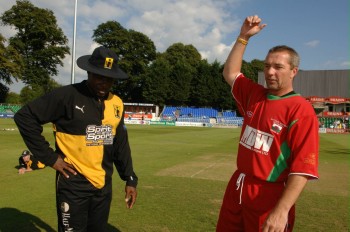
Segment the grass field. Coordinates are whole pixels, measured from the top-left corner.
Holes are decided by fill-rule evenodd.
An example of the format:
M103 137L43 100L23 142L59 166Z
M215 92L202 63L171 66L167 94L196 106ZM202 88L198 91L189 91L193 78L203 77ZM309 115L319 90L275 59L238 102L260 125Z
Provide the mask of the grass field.
M139 178L138 194L138 200L133 210L126 210L124 203L124 185L115 171L113 183L113 199L109 221L109 231L152 231L156 232L179 231L187 232L202 231L214 231L222 199L228 180L236 167L235 162L240 129L234 129L150 126L128 125L129 137L132 150L135 170ZM22 175L17 175L18 158L25 146L12 119L0 119L0 232L11 232L56 231L56 220L54 184L55 174L53 169L47 168ZM350 156L349 141L349 135L321 134L320 162L319 171L321 180L309 182L305 190L297 203L297 214L295 231L349 231L349 160ZM46 125L43 132L46 138L53 144L53 138L50 126ZM3 130L12 128L16 130Z

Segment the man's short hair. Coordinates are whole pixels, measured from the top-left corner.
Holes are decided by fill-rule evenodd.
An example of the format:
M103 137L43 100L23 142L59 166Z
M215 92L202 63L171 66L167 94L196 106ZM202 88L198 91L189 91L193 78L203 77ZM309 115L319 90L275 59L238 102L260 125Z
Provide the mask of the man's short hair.
M268 54L278 52L285 51L289 54L290 58L289 63L290 64L292 69L296 67L299 67L300 59L299 54L292 48L288 46L284 45L279 45L272 48L268 51Z

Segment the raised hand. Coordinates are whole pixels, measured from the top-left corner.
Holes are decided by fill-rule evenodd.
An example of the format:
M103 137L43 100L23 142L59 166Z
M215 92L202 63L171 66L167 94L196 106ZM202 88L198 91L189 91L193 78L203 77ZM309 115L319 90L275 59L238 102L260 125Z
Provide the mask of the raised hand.
M248 16L245 20L241 28L240 36L239 37L243 39L247 40L252 36L260 32L267 24L261 24L261 18L260 18L256 15L252 16Z

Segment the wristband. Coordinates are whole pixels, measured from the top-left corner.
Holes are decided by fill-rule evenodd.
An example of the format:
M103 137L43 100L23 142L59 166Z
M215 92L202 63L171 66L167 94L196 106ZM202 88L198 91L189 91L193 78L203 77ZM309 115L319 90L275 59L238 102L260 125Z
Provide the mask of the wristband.
M248 43L248 41L239 37L237 39L238 42L244 45L247 45Z

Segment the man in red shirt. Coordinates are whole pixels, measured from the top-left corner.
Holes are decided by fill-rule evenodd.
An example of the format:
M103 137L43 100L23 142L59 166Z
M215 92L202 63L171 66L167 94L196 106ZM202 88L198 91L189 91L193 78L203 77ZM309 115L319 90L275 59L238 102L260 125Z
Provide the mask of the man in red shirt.
M285 45L275 47L270 49L265 59L265 65L264 72L266 84L266 88L248 79L240 72L244 53L250 37L260 32L267 24L261 24L261 19L257 15L246 18L241 28L240 34L228 57L224 68L223 75L228 84L232 87L232 93L237 103L240 113L245 117L240 138L237 161L237 169L227 186L221 209L217 226L217 231L292 231L295 217L295 203L309 179L318 179L318 121L312 106L302 97L293 91L293 80L298 72L299 56L295 50Z

